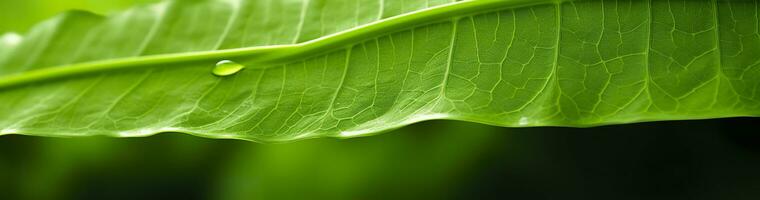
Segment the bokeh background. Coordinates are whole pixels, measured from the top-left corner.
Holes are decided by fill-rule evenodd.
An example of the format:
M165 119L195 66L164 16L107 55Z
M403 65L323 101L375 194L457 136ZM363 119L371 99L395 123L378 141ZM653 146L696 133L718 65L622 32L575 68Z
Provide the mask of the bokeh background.
M760 120L751 118L646 123L581 129L577 128L502 128L463 122L441 121L425 122L377 136L352 139L317 139L281 144L262 144L231 140L215 140L170 133L144 138L121 139L102 137L78 138L45 138L13 135L0 137L0 199L479 199L500 198L525 199L760 199ZM0 33L13 32L23 33L36 23L67 9L82 9L105 14L137 4L156 2L151 0L0 0Z

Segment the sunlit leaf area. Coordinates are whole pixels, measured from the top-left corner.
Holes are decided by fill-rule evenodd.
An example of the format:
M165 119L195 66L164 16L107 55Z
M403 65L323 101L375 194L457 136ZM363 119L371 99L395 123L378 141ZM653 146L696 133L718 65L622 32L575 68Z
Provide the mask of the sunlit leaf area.
M0 199L366 199L760 199L760 119L760 61L760 2L753 0L477 0L471 1L413 0L0 0Z

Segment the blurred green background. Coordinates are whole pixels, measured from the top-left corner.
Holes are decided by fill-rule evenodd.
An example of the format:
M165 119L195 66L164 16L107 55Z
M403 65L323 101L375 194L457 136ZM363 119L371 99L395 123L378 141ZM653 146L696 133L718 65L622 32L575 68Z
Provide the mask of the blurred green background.
M260 144L241 141L204 139L180 134L162 134L154 137L121 139L101 137L67 139L20 136L0 136L0 199L477 199L500 198L529 199L760 199L760 120L748 118L730 119L648 123L583 129L571 128L501 128L462 122L438 121L422 123L377 136L352 139L318 139L282 144ZM68 9L83 9L105 14L139 3L153 2L157 0L0 0L0 32L25 32L35 23Z
M72 9L86 10L101 14L105 14L123 9L135 4L141 4L153 2L158 2L158 0L0 0L0 28L0 32L25 32L33 25L41 21L51 17L61 12Z

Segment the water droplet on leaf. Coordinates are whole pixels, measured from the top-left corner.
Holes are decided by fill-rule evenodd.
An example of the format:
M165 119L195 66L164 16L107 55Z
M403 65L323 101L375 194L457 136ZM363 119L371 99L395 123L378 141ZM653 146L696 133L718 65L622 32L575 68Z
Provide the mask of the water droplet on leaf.
M16 33L10 32L12 33L7 33L0 36L0 45L5 46L13 46L17 45L22 42L23 38L22 36Z
M217 76L228 76L233 75L239 72L245 68L245 66L241 64L228 60L222 60L217 63L215 67L212 71L213 74Z

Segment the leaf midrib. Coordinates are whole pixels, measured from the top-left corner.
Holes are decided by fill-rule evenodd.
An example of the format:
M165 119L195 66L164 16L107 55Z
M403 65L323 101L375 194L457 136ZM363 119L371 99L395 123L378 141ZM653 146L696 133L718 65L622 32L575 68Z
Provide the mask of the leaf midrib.
M240 62L265 64L283 62L293 58L309 56L313 53L323 52L348 46L353 42L364 40L369 36L377 35L395 30L399 28L408 28L413 25L423 25L432 23L443 18L461 15L470 15L487 12L546 4L558 4L562 2L571 0L476 0L472 1L461 1L420 10L380 20L298 44L261 46L231 49L178 53L143 56L96 61L51 67L0 77L0 89L5 89L41 81L52 80L70 76L84 74L114 70L145 67L164 67L172 65L161 65L159 64L208 61L210 66L220 59L232 59Z

